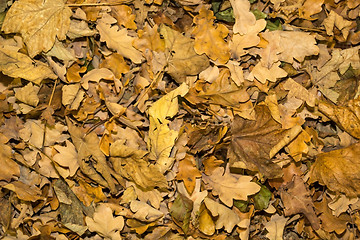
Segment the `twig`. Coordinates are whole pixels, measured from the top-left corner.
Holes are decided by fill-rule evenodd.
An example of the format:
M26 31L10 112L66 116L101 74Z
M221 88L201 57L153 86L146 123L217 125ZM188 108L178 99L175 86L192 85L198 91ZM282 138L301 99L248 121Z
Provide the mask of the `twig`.
M123 1L111 3L88 3L72 4L66 4L66 6L71 7L88 7L105 6L110 6L121 5L126 3L130 3L134 1L132 0L125 0Z

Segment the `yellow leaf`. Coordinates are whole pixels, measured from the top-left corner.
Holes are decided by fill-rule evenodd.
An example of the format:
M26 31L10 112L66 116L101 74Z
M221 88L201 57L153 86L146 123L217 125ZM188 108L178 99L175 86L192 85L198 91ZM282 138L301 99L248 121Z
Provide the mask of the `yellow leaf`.
M136 15L134 14L132 14L132 10L129 6L125 5L114 5L116 6L111 6L111 12L117 20L119 25L121 25L129 29L137 29L137 27L134 21L136 17Z
M307 154L309 149L308 143L310 142L311 138L311 137L306 131L302 131L287 147L289 151L288 151L290 155L294 158L295 161L300 161L302 158L302 153Z
M318 18L312 18L311 16L318 13L322 11L322 5L324 2L324 0L307 0L303 3L302 8L299 9L299 16L302 18L309 20L314 20Z
M312 165L310 173L310 182L314 182L319 181L320 184L325 185L331 190L335 192L345 193L349 197L357 197L360 193L360 171L359 173L360 165L360 158L359 160L360 152L360 144L358 143L345 148L335 150L317 155L316 162Z
M150 206L144 202L134 200L130 202L130 210L136 213L132 217L142 221L148 222L152 222L164 216L164 213Z
M31 58L24 54L18 52L18 48L5 45L0 45L0 69L4 74L14 78L18 78L19 77L27 80L39 85L43 79L49 78L52 79L56 79L57 77L53 72L49 66L41 62L36 60L32 60Z
M33 57L42 51L46 52L50 50L54 44L56 38L60 40L64 40L70 25L70 18L72 14L71 9L66 6L62 0L35 0L31 1L25 0L20 0L13 4L7 13L3 24L2 25L2 30L6 33L20 33L26 43L30 58Z
M267 79L271 82L276 82L277 78L282 78L287 76L287 72L281 68L279 67L281 63L280 61L275 63L269 68L264 66L262 62L261 60L252 70L248 77L248 80L253 81L255 77L260 83L265 84Z
M198 170L196 166L194 157L190 155L186 155L186 157L179 162L178 171L177 176L176 174L176 179L184 181L184 184L189 194L190 194L194 191L196 182L196 178L200 178L202 176L200 171Z
M53 156L53 160L57 163L62 167L67 168L69 172L67 176L62 176L65 178L69 176L71 177L74 176L79 167L78 160L77 151L76 153L75 147L70 141L66 140L66 148L65 146L55 145L54 147L58 152L57 154Z
M331 11L327 18L322 23L324 26L328 35L334 35L333 31L334 27L335 27L342 32L344 39L347 39L349 32L352 27L352 22L344 19L341 15L337 14L335 11L331 10Z
M164 25L160 25L160 33L165 40L166 56L168 59L167 73L169 73L177 82L181 83L185 81L186 76L191 75L196 75L207 68L209 65L209 61L206 55L198 55L194 49L194 40L188 37L184 36L179 32L172 29Z
M210 212L205 206L206 205L202 204L199 211L199 217L198 222L199 220L199 225L198 227L201 232L207 235L213 235L215 232L215 225L212 219Z
M25 86L19 89L15 89L15 97L20 101L30 105L36 107L39 101L38 95L39 87L35 87L31 82Z
M0 169L0 180L4 180L9 182L13 177L19 177L20 175L20 169L17 163L12 160L12 151L11 147L5 144L8 140L1 132L0 134L0 161L2 165Z
M199 15L194 18L194 22L197 26L193 29L192 33L195 37L195 43L194 48L197 54L201 54L205 53L209 58L222 64L226 63L230 59L230 54L228 44L223 40L228 34L228 30L225 25L219 24L215 24L214 21L215 18L212 11L203 8L199 10Z
M248 195L256 194L261 188L257 183L251 181L253 177L249 176L230 174L232 173L226 172L224 174L224 169L220 167L215 170L208 176L203 174L203 179L206 184L208 184L208 187L212 189L212 193L215 195L219 195L220 200L229 207L233 207L233 199L240 200L247 200Z

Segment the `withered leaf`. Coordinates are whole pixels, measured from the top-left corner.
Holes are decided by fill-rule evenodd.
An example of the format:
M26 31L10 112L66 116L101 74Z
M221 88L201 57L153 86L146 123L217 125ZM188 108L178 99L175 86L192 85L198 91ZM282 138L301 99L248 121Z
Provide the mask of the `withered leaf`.
M280 195L285 208L284 210L287 217L293 214L302 213L305 215L310 222L314 230L320 229L320 224L319 220L316 215L314 209L314 205L311 198L309 190L306 187L304 181L300 177L296 175L293 180L293 181L288 183L280 188Z
M356 196L360 195L360 149L360 144L356 143L348 147L324 153L318 154L315 163L312 165L310 173L310 183L314 182L319 181L320 184L325 185L331 190L336 192L345 193L348 197Z
M265 105L257 105L254 110L256 113L256 120L247 120L237 116L236 115L231 127L232 138L228 154L231 166L236 167L245 168L254 171L258 171L267 177L274 178L281 176L281 168L270 160L270 153L274 146L275 146L292 130L284 130L279 123L274 120L271 116L270 110Z

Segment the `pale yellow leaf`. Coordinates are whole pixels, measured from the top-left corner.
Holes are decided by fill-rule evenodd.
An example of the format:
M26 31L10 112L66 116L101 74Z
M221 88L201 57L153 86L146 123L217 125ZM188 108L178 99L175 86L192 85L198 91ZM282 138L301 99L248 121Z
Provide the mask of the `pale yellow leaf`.
M36 107L39 101L38 95L39 87L33 86L34 85L30 82L25 86L19 89L15 89L15 97L20 101L30 105Z
M265 223L265 228L266 228L268 232L266 235L270 240L281 240L283 239L283 235L284 229L286 225L288 218L286 218L277 214L276 214L272 216L269 222Z
M130 202L130 210L136 213L132 217L142 221L148 222L152 222L162 217L165 214L160 211L152 207L144 202L134 200Z
M250 27L251 27L256 24L256 19L254 14L250 11L250 2L247 0L230 0L234 13L235 19L235 23L233 27L233 31L234 33L238 33L242 35L248 33Z
M77 153L75 147L70 141L66 140L66 148L65 146L55 145L54 147L59 153L56 154L52 159L62 167L65 167L69 169L69 175L70 177L74 176L79 166L77 159L78 159Z
M3 24L2 25L2 30L6 33L20 33L23 38L28 50L30 57L33 57L42 51L46 52L50 50L54 44L56 38L60 40L64 40L70 25L70 17L72 13L71 9L65 5L64 1L60 0L35 0L29 1L25 0L15 1L7 13Z
M255 77L260 83L265 84L267 80L271 82L276 82L277 78L282 78L287 76L287 72L278 66L280 66L280 61L275 63L269 68L265 67L262 63L261 60L252 70L248 77L248 80L253 81Z

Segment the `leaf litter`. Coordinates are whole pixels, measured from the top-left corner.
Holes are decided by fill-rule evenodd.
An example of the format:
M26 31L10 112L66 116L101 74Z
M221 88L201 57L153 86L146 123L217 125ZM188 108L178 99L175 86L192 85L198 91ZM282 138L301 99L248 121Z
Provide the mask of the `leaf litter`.
M107 1L85 0L8 0L0 3L0 182L0 238L7 239L287 239L358 239L360 235L359 127L360 123L359 84L360 2L355 0L304 0L294 1L272 0L177 0L118 0Z

